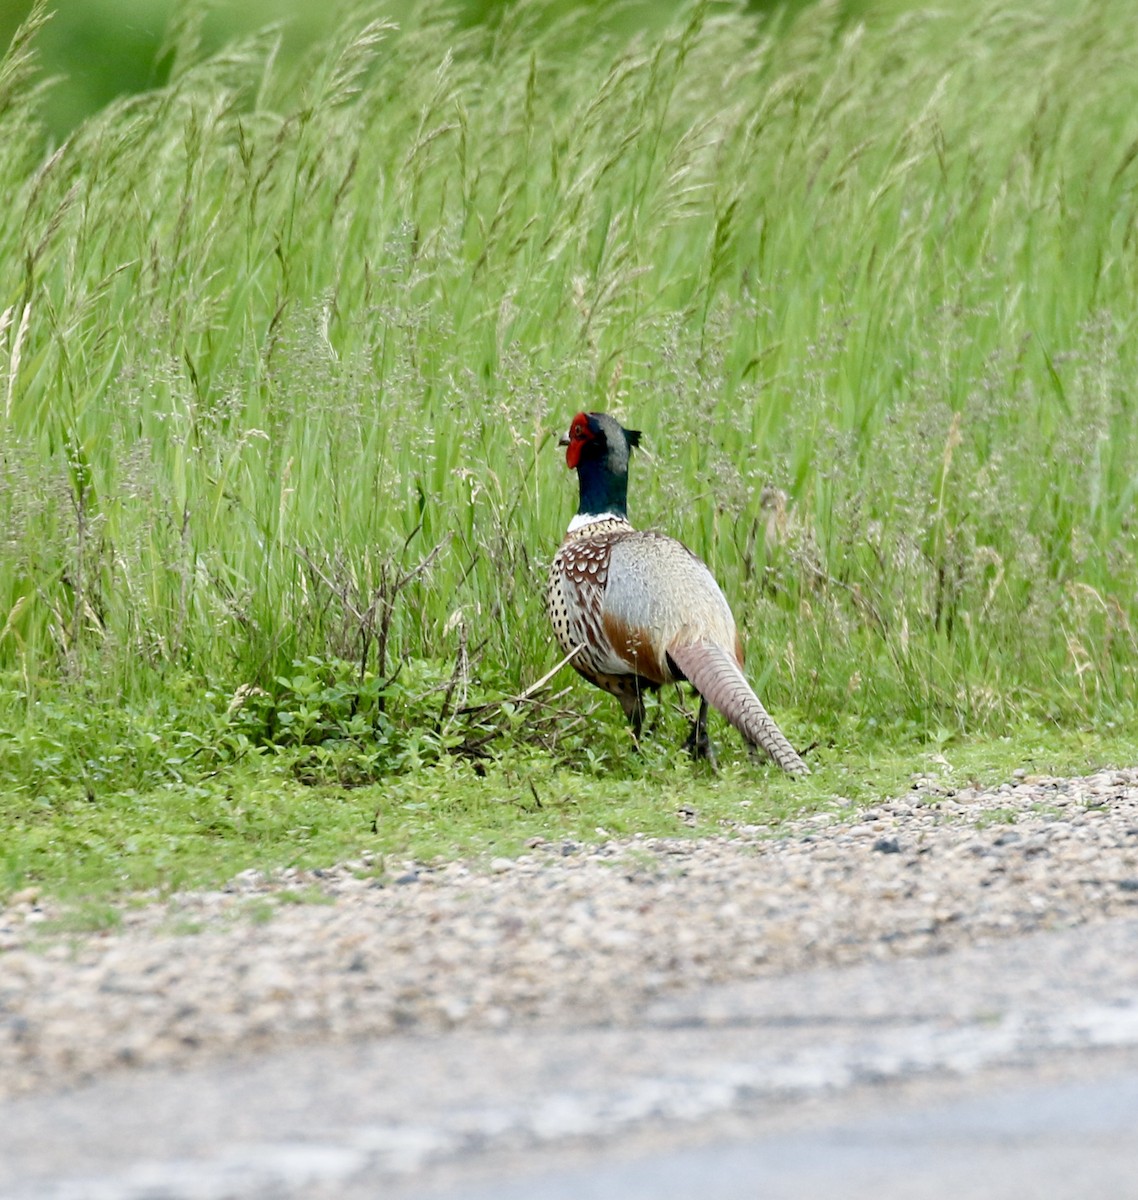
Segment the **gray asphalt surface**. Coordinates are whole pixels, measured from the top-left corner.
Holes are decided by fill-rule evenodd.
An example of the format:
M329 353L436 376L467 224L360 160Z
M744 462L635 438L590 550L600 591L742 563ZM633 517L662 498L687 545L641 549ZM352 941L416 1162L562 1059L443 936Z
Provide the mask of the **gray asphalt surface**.
M866 1119L840 1119L808 1131L722 1140L679 1150L658 1146L625 1156L602 1155L585 1164L517 1178L459 1186L433 1193L440 1200L669 1200L709 1194L719 1200L794 1200L827 1196L853 1200L905 1197L909 1200L1027 1200L1073 1200L1097 1196L1128 1200L1138 1195L1138 1070L1089 1082L997 1088L993 1092L950 1102L927 1102L914 1109Z
M992 942L942 956L820 969L676 996L654 1003L630 1026L590 1028L587 1013L574 1028L529 1025L428 1037L410 1034L350 1045L321 1045L182 1070L121 1073L63 1093L34 1095L0 1105L0 1196L22 1200L243 1200L254 1197L536 1198L713 1196L1084 1197L1138 1197L1138 920L1113 920L1089 927Z

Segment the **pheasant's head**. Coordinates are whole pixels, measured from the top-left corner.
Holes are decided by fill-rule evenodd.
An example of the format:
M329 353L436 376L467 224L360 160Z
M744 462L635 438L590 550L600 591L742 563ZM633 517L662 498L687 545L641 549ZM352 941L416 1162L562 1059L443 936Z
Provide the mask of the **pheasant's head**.
M637 430L624 429L611 415L603 413L588 413L580 412L573 418L567 435L561 437L560 444L566 446L566 462L571 469L578 469L582 461L599 462L615 474L627 473L630 449L639 444L641 433Z
M579 516L612 515L626 516L627 479L631 449L639 444L641 431L625 429L609 414L581 412L573 418L568 432L559 442L566 447L566 461L569 468L577 470L580 489Z

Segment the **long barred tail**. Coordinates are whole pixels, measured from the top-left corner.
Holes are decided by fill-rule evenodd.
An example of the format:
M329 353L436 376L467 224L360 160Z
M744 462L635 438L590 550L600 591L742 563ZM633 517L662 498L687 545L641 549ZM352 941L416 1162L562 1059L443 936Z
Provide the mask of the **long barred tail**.
M748 742L764 750L780 768L790 773L809 774L809 769L778 727L748 683L732 655L724 648L714 643L699 642L670 647L668 655L702 696L732 724Z

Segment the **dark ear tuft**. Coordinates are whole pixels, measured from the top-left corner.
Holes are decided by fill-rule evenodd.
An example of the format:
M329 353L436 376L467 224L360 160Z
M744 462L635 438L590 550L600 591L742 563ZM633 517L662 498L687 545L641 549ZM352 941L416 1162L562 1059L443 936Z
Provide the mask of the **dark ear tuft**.
M639 446L641 435L641 431L637 430L626 429L625 432L628 444L631 447L635 447Z

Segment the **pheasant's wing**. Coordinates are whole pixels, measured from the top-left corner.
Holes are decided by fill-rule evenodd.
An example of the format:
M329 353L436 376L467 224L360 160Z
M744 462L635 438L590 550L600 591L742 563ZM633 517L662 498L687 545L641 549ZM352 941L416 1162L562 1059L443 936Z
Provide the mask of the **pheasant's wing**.
M547 604L557 639L566 653L578 650L572 664L583 675L596 681L598 677L625 674L629 669L625 659L614 646L606 628L604 614L612 540L607 538L582 538L561 547L550 576Z

